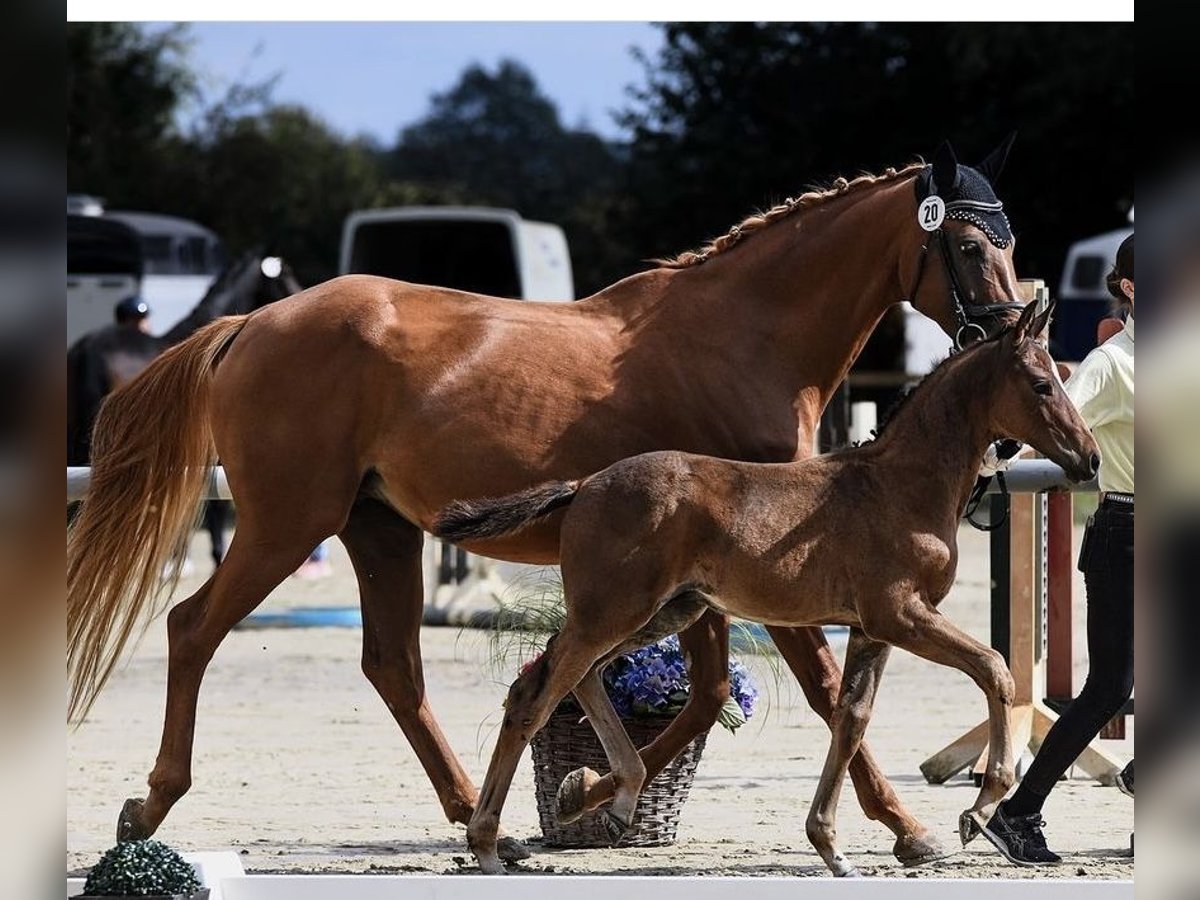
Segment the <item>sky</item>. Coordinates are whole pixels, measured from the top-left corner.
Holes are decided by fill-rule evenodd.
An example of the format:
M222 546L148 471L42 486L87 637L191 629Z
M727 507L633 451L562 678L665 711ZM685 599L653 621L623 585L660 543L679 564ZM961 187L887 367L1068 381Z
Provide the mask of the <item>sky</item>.
M642 82L642 69L629 50L636 45L652 57L662 43L660 31L647 23L618 22L492 23L451 22L445 23L393 22L378 23L196 22L189 27L194 41L191 61L204 78L208 96L217 96L233 81L257 81L278 72L281 76L273 96L279 102L301 102L345 135L368 134L387 144L394 141L400 129L425 115L431 94L449 89L466 66L476 61L491 69L504 57L516 58L532 71L542 91L558 104L560 115L567 126L583 124L609 139L623 136L609 111L624 105L626 86Z

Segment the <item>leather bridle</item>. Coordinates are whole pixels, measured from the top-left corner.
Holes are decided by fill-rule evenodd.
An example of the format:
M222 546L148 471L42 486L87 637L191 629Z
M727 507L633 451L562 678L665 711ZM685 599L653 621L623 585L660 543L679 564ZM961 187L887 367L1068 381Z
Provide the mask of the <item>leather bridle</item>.
M949 286L951 303L958 326L954 335L954 348L961 351L974 333L980 339L986 339L990 331L979 322L998 318L1007 312L1024 308L1019 300L990 304L971 304L969 309L962 299L966 295L951 253L949 236L942 224L928 233L928 237L922 247L915 283L908 295L910 302L914 302L922 280L931 240L936 238ZM975 202L959 200L946 205L947 216L952 210L982 205Z

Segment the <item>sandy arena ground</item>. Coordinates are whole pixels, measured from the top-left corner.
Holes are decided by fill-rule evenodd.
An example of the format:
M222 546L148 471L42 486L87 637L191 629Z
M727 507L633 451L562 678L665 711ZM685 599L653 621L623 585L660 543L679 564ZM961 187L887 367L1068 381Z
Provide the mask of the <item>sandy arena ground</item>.
M358 629L236 630L222 645L208 672L200 698L192 790L175 808L156 836L184 851L235 848L249 871L454 873L473 870L461 827L448 825L415 756L360 670ZM768 697L756 717L736 735L714 728L682 819L678 846L660 849L542 850L527 752L505 810L505 825L535 852L521 869L532 872L757 876L826 874L804 834L804 820L829 740L826 728L806 706L790 675L777 685L761 662L752 662ZM106 689L88 719L68 740L67 871L86 869L113 843L116 816L125 797L141 796L158 747L165 689L165 621L160 618ZM1049 844L1066 857L1062 867L1032 871L1010 866L981 838L943 864L906 872L891 858L892 835L860 813L849 785L843 793L839 825L843 851L868 874L892 876L1132 878L1134 867L1127 850L1134 823L1133 804L1115 789L1076 777L1057 788L1046 808ZM970 805L976 789L965 775L938 787L926 785L917 768L922 760L985 717L984 697L964 675L894 652L867 738L906 804L950 846L957 846L957 814ZM491 673L486 633L454 628L425 628L422 635L429 697L449 740L478 784L483 776L506 687ZM987 640L987 536L964 528L959 582L942 609L969 631ZM332 545L333 576L317 581L287 580L260 609L357 603L353 572L339 542ZM180 597L195 589L209 573L206 535L192 544L196 571L182 583ZM1105 744L1123 757L1133 753L1132 727L1126 741ZM1077 686L1082 683L1084 649L1077 637ZM1077 584L1077 622L1082 615L1082 584Z

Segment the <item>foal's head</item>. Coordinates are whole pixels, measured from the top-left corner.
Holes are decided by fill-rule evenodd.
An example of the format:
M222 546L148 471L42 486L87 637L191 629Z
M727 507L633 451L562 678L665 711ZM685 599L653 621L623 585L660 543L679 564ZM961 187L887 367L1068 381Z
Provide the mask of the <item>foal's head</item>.
M1034 301L1026 306L1015 325L990 343L971 352L987 356L988 376L993 387L989 421L995 436L1014 438L1028 444L1061 467L1073 480L1084 481L1096 476L1100 461L1098 450L1090 431L1067 395L1056 374L1055 364L1039 338L1049 321L1054 306L1039 314Z

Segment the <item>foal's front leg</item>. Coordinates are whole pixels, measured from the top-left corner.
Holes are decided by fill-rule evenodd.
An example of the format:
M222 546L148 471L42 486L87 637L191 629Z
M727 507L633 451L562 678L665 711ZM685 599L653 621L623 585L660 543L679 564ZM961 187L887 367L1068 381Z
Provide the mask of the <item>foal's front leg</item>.
M1015 780L1010 719L1015 690L1012 676L1001 654L962 631L919 596L912 596L891 606L883 604L877 609L863 610L864 628L871 637L893 644L931 661L959 669L968 675L984 692L988 701L990 745L989 759L981 789L974 805L960 816L959 831L964 845L977 836Z
M842 786L852 759L860 748L871 714L876 694L890 650L888 644L868 639L860 629L851 629L840 693L831 721L832 736L828 754L806 824L808 837L833 873L839 877L859 875L858 870L849 863L836 845L836 810Z
M926 864L950 855L937 838L905 808L864 740L849 762L849 773L860 806L868 818L883 823L896 837L892 853L903 866L910 867ZM797 679L811 708L831 727L839 695L842 676L837 660L820 626L788 628L768 625L767 630L780 653Z

